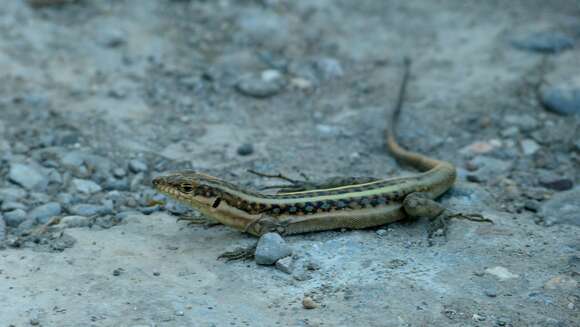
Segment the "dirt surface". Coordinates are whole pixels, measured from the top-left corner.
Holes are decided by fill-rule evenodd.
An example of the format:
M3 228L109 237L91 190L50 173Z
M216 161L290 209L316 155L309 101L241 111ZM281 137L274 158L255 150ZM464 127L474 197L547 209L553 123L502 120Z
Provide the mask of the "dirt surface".
M0 326L580 326L580 68L580 7L577 1L336 1L321 0L119 1L11 1L3 3L0 13L0 213ZM289 269L258 265L252 261L227 263L215 259L221 252L254 243L255 238L226 227L189 226L175 218L196 213L166 200L151 189L150 179L167 170L190 167L255 189L278 183L248 174L247 169L319 180L335 176L393 176L414 173L391 159L384 146L385 111L394 106L404 56L413 58L412 77L399 132L402 143L407 147L457 164L460 180L440 201L454 210L482 213L495 224L451 220L447 237L427 240L427 218L361 231L332 231L285 238L293 250Z

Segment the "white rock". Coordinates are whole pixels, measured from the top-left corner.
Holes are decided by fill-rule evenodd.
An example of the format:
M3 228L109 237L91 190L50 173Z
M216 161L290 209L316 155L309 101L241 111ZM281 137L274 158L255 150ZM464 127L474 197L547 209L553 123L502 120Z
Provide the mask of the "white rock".
M519 275L511 273L507 268L501 266L497 266L495 267L486 269L485 272L486 272L494 276L495 276L502 281L519 277Z

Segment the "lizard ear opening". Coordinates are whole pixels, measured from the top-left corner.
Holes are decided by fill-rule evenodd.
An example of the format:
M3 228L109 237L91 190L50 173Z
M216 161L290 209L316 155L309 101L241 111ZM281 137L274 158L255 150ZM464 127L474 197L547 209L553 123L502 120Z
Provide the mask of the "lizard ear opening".
M221 198L217 197L219 198L216 198L216 199L212 205L213 208L218 208L221 202Z

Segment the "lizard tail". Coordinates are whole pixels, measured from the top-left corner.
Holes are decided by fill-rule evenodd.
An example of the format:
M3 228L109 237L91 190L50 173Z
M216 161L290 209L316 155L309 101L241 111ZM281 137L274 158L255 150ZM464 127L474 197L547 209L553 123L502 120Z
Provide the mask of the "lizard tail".
M446 162L437 160L418 153L409 151L401 147L398 143L396 138L398 122L402 109L405 98L407 85L410 75L411 58L406 57L404 60L404 73L400 87L396 105L391 114L386 132L387 146L392 155L398 160L421 171L427 171L441 165L450 165Z

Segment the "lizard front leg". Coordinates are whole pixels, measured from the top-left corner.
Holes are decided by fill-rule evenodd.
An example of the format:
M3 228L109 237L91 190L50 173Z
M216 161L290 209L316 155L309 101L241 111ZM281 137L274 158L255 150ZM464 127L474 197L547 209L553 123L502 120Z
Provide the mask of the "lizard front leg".
M275 232L281 235L285 235L285 229L284 225L271 216L265 215L261 215L260 217L248 223L244 229L244 232L258 236L262 236L267 233L271 232ZM254 259L258 241L251 246L244 248L238 248L232 251L225 252L218 256L218 259L225 259L226 262L238 260L249 260Z

